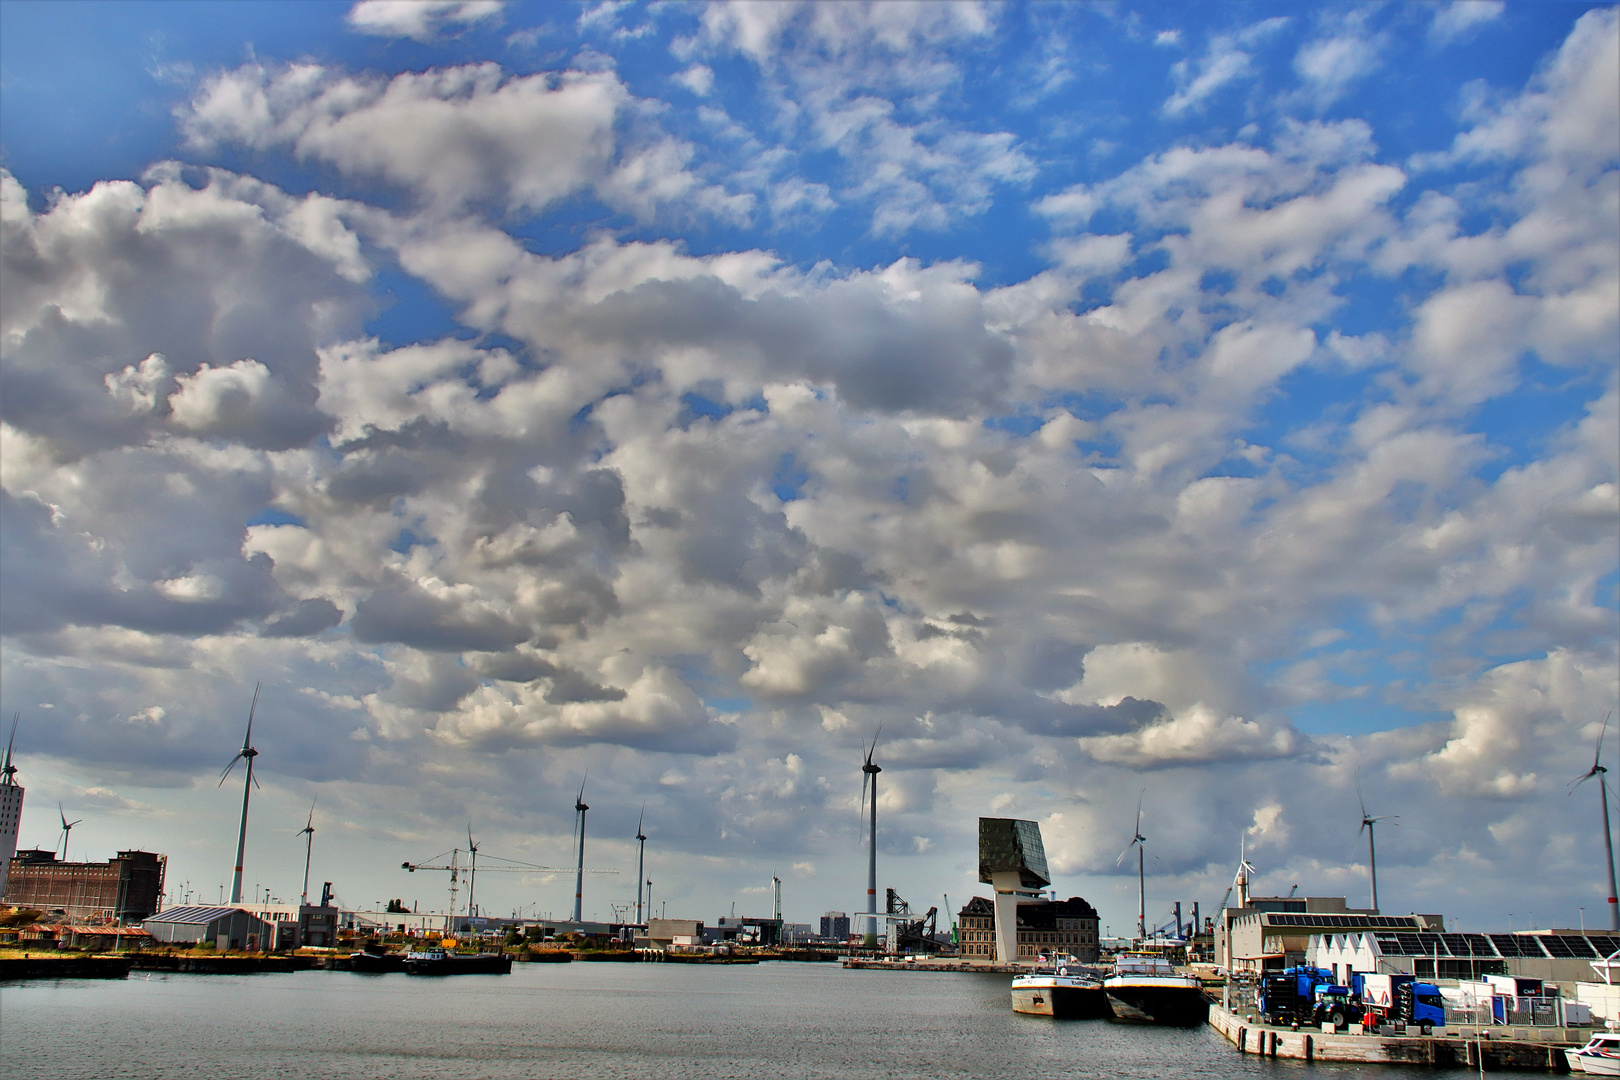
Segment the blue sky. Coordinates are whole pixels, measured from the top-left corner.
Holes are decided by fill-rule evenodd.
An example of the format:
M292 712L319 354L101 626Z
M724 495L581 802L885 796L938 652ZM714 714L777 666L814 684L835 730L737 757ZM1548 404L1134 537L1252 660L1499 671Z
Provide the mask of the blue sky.
M205 775L232 739L243 685L266 682L266 821L319 797L334 843L389 851L375 868L344 859L356 894L396 894L388 867L435 850L471 818L512 858L559 858L579 774L599 785L606 859L630 850L614 830L645 800L667 821L660 889L699 915L752 898L780 871L808 915L861 902L851 763L881 721L889 748L882 857L903 895L971 889L973 817L994 812L1040 819L1064 885L1125 918L1130 884L1113 867L1132 792L1157 793L1163 901L1219 898L1240 836L1279 879L1355 898L1366 882L1353 824L1354 783L1432 827L1389 840L1382 894L1494 927L1506 891L1454 895L1456 874L1542 881L1538 910L1574 912L1596 893L1587 820L1560 797L1617 698L1616 376L1620 227L1615 8L1582 4L590 4L412 3L60 4L14 0L0 8L0 153L6 175L4 710L22 713L32 805L83 804L86 845L157 847L199 881L225 863L230 823ZM561 883L535 880L497 901L565 907ZM287 875L298 854L266 824L263 873ZM49 820L29 815L23 842L49 843Z

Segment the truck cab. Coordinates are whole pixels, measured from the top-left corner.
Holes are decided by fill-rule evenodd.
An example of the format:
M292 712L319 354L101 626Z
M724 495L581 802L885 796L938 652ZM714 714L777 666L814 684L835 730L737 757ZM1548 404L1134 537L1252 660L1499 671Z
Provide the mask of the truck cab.
M1343 1026L1360 1015L1352 1003L1350 991L1346 986L1330 984L1319 984L1313 988L1313 1020L1318 1023L1331 1023L1335 1028Z

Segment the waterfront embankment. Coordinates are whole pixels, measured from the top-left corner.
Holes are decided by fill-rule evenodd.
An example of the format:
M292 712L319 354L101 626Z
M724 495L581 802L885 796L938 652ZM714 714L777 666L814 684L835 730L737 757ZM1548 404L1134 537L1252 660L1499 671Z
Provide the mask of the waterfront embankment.
M1253 1016L1234 1013L1218 1005L1210 1005L1209 1024L1229 1040L1241 1054L1319 1062L1454 1067L1498 1071L1570 1072L1562 1049L1583 1044L1587 1035L1570 1038L1573 1029L1498 1029L1490 1032L1473 1029L1439 1029L1443 1033L1429 1036L1361 1033L1357 1024L1346 1031L1325 1031L1318 1027L1293 1028L1270 1025Z

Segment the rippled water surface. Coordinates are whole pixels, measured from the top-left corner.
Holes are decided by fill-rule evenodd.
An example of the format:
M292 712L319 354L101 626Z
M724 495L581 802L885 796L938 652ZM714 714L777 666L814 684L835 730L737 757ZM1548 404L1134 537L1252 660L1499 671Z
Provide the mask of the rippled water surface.
M578 963L515 966L511 975L431 979L318 971L251 976L133 975L129 981L44 981L0 985L0 1073L9 1078L371 1078L818 1078L1297 1077L1435 1078L1471 1076L1467 1071L1318 1065L1242 1057L1212 1029L1174 1030L1017 1016L1009 1010L1008 976L843 970L831 964L771 963L742 967Z

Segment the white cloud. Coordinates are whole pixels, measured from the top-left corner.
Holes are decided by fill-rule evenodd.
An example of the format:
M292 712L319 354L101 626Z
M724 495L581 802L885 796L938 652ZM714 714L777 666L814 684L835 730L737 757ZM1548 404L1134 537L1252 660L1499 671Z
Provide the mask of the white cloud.
M1166 115L1177 116L1201 107L1216 91L1253 74L1253 48L1265 42L1289 24L1287 17L1274 17L1234 32L1212 36L1205 52L1196 62L1181 60L1171 67L1171 74L1178 88L1164 103L1162 110Z
M359 0L349 12L347 18L348 25L357 32L384 37L403 37L425 42L434 40L450 27L457 24L468 26L488 21L497 22L505 5L503 0Z
M1505 8L1504 0L1452 0L1447 4L1437 7L1429 29L1430 40L1439 45L1448 45L1474 32L1482 25L1500 18Z
M1313 40L1302 46L1295 56L1293 68L1306 83L1309 93L1319 108L1332 103L1344 95L1352 84L1370 75L1378 67L1380 42L1359 32L1360 28L1352 23L1334 35Z

